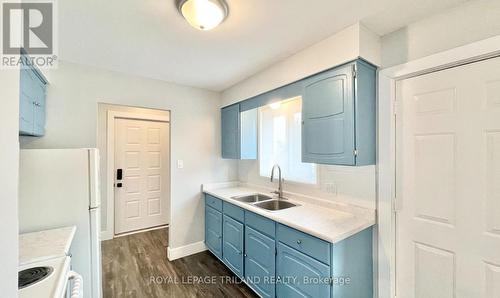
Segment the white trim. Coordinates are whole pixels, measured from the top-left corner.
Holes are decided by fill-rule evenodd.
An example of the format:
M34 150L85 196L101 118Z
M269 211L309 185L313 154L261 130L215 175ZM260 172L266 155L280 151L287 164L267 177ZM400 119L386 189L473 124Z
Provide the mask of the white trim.
M120 234L118 234L114 235L114 238L125 237L123 236L128 236L145 232L153 231L154 230L165 229L169 227L169 226L167 223L166 225L162 225L149 228L145 229L137 230Z
M106 193L107 207L106 226L106 230L101 232L101 240L108 240L114 238L114 194L114 152L115 146L114 142L115 138L115 119L120 118L133 119L151 121L160 121L169 123L170 119L170 114L166 115L154 115L142 113L133 113L108 110L107 115L106 144L107 152L106 156L107 160L106 167L107 182L108 184Z
M449 50L393 67L381 70L379 74L378 109L378 154L377 158L378 180L377 201L379 238L378 239L378 297L382 298L389 297L395 297L395 248L395 214L393 210L395 195L395 179L396 175L395 168L395 136L394 103L396 99L396 82L402 79L433 72L482 60L500 55L500 35Z
M167 252L167 256L169 261L171 261L191 255L205 251L207 248L204 242L205 241L199 241L191 244L176 248L174 248L168 247Z

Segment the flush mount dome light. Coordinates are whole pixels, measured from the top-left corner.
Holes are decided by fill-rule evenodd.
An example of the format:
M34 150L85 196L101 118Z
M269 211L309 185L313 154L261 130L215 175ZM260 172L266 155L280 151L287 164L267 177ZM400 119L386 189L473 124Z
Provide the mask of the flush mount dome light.
M223 0L176 0L176 4L179 11L190 25L200 30L211 30L220 24L228 15L229 11L227 3Z

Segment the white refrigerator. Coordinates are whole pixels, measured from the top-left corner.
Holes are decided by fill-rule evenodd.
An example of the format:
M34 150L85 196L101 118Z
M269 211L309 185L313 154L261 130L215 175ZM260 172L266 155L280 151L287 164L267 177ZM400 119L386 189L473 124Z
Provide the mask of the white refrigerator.
M100 230L99 160L99 153L97 149L34 149L32 150L21 150L20 157L19 188L19 223L20 233L29 232L65 226L75 225L77 229L70 251L72 258L71 263L73 270L81 274L83 278L84 298L101 298L101 255L99 234Z

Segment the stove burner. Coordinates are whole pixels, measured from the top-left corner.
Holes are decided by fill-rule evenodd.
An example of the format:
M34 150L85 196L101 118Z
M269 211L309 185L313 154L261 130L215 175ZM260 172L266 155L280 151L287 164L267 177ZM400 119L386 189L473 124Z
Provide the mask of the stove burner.
M22 289L42 280L46 278L53 272L53 268L51 267L33 267L35 268L30 268L20 271L18 277L18 289Z

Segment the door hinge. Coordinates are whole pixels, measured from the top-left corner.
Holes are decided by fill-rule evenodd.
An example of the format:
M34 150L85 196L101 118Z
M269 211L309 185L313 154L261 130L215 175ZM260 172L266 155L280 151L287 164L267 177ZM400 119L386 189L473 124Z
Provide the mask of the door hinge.
M352 68L353 78L356 78L357 76L357 70L356 65L353 65Z
M277 248L275 246L275 256L277 256Z
M402 208L401 203L402 202L399 202L397 197L395 196L394 195L392 202L392 209L394 213L400 212Z
M398 114L399 110L399 101L394 101L393 104L393 114L396 115Z
M356 148L353 152L353 153L355 157L358 156L358 151Z

